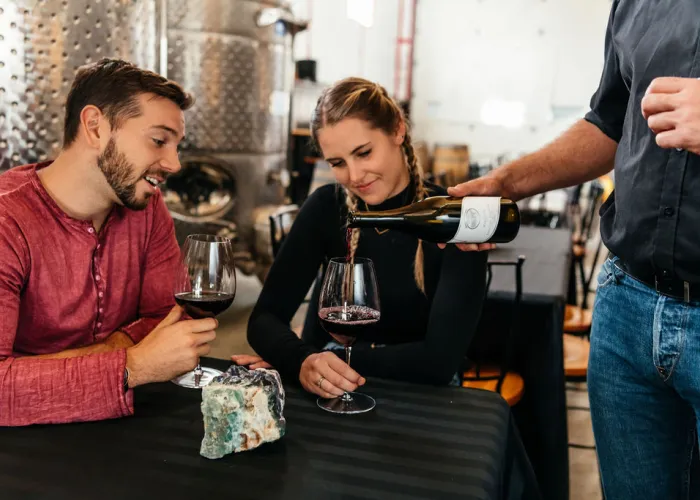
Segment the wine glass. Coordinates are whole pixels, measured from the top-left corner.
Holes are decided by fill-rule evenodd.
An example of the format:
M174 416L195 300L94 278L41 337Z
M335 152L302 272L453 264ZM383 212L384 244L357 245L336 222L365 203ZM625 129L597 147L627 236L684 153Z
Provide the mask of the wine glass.
M351 262L344 258L332 258L325 273L319 301L319 319L323 327L331 336L345 347L346 363L350 366L352 345L356 339L367 333L369 327L380 320L380 308L378 288L373 262L366 258L356 258ZM346 392L342 397L330 399L320 398L316 401L319 407L333 413L349 414L362 413L372 410L375 405L374 399L367 395L355 392L351 393Z
M174 290L175 300L191 318L197 319L216 316L228 308L233 302L236 292L236 275L232 242L227 238L205 234L194 234L188 236L182 248L180 264L176 271ZM209 384L213 378L223 372L210 368L203 368L199 363L195 369L172 380L176 384L183 387L199 389Z

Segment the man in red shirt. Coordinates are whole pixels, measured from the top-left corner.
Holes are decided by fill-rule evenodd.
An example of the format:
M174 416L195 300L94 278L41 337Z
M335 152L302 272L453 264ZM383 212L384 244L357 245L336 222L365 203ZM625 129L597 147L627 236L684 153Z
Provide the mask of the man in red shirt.
M178 84L119 60L105 59L79 69L67 99L63 149L53 162L16 167L0 175L0 426L108 419L134 414L132 388L149 382L166 381L195 367L201 355L207 355L217 324L216 319L181 320L182 310L174 306L173 273L180 256L173 225L157 185L181 168L177 149L184 136L184 112L194 101Z

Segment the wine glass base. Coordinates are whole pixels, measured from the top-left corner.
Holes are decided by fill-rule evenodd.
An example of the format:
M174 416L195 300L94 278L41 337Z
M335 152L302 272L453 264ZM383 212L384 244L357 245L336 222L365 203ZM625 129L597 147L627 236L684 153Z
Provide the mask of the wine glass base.
M318 397L317 404L320 408L332 413L341 414L358 414L370 411L375 407L376 403L373 398L365 394L353 392L349 394L352 398L348 401L342 397L327 399Z
M208 385L213 379L213 378L223 373L219 370L202 366L202 375L198 385L195 385L195 371L193 370L171 380L171 382L181 387L196 389L200 389Z

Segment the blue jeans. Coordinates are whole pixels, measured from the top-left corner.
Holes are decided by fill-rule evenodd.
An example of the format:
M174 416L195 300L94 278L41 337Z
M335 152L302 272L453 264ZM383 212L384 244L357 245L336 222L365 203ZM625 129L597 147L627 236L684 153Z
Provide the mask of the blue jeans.
M697 443L696 424L700 403L700 303L689 303L663 296L625 273L617 266L615 258L605 262L599 275L592 327L588 382L593 426L606 500L659 500L689 499L690 465L693 448Z

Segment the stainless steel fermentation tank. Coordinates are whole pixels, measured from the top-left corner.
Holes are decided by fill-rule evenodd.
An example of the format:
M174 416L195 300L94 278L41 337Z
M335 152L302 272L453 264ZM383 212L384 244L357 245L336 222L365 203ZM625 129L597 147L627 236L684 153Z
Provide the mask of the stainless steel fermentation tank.
M61 148L64 102L77 67L106 56L122 58L175 79L196 96L196 104L187 114L187 139L181 155L183 171L169 180L164 195L175 221L179 241L192 232L220 232L238 237L242 269L253 272L256 263L269 260L268 229L263 225L256 230L255 218L267 220L259 214L282 202L287 167L287 147L290 113L290 95L294 78L292 47L293 35L305 26L294 21L287 1L275 0L0 0L0 171L16 165L53 158Z

